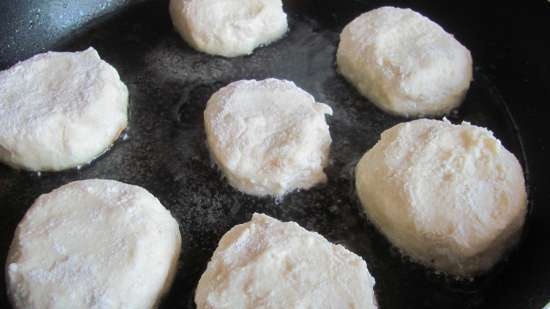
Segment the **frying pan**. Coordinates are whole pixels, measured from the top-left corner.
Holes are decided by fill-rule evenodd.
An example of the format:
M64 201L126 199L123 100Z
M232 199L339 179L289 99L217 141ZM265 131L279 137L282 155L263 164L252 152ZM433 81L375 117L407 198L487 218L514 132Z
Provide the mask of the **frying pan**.
M542 308L550 299L550 219L546 151L550 145L545 107L550 101L550 39L550 3L543 1L522 2L520 6L493 6L485 1L417 2L288 0L284 5L289 16L290 32L282 39L267 47L259 48L253 55L229 59L210 56L194 51L180 39L171 26L166 1L82 0L19 0L0 2L0 70L44 50L80 50L93 45L104 59L116 67L130 91L128 140L117 141L111 150L91 164L79 170L39 174L16 170L0 165L0 257L3 265L16 225L36 197L70 181L89 178L111 178L145 187L158 197L179 221L183 239L182 253L174 285L161 304L161 308L193 308L194 289L220 237L234 225L247 221L253 212L262 212L286 221L293 220L362 256L377 282L375 289L380 308ZM414 9L436 21L472 51L475 64L474 81L463 105L448 117L454 122L465 120L490 128L519 159L525 169L530 199L526 230L518 248L490 272L472 281L460 281L436 273L402 258L383 236L374 229L362 212L353 188L353 167L364 152L374 145L382 131L406 119L384 114L365 99L334 70L335 54L339 33L345 24L364 11L388 4ZM220 87L235 79L287 78L294 81L320 101L332 106L335 114L329 120L333 142L327 184L305 191L291 193L281 201L244 195L229 187L209 159L201 114L209 96ZM6 296L4 280L0 280L0 308L11 308Z

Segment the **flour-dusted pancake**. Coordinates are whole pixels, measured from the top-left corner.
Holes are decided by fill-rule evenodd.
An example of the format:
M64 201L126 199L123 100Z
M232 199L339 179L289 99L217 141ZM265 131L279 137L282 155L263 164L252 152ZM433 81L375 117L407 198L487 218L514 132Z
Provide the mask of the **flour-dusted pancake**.
M326 180L323 168L327 165L331 140L329 129L325 119L326 114L332 114L331 108L327 105L315 102L313 97L290 81L273 79L259 80L243 80L232 83L214 93L208 101L204 116L208 145L212 156L232 186L245 193L261 196L267 195L276 196L298 189L307 189Z
M126 86L122 83L116 70L110 65L101 59L93 47L81 52L47 52L18 63L7 70L0 72L0 161L14 167L37 171L51 170L55 171L79 166L88 163L106 151L127 125L128 92Z
M234 227L224 235L199 282L195 296L196 309L249 309L260 308L269 309L292 308L341 309L359 308L364 309L377 309L373 287L376 280L369 274L365 260L339 245L334 245L317 233L307 231L294 222L282 222L262 214L254 214L251 221Z
M435 115L447 113L461 103L472 79L472 59L469 51L450 34L429 19L411 10L391 7L382 7L360 15L345 27L340 36L340 41L337 52L337 65L341 74L347 79L365 96L384 111L404 116Z
M16 309L108 309L112 308L145 309L153 308L171 285L180 251L181 239L177 222L155 197L141 187L110 180L95 180L72 182L38 198L18 226L7 258L6 271L8 294Z
M523 171L516 157L502 146L489 130L465 122L460 125L454 125L447 121L421 119L397 125L383 132L380 141L362 157L356 168L356 190L368 217L388 239L406 255L418 262L453 275L466 277L476 275L489 269L518 241L526 215L527 199Z
M185 41L197 50L210 54L232 57L251 54L256 47L269 44L283 36L288 28L286 15L283 10L281 0L170 0L170 13L173 24Z

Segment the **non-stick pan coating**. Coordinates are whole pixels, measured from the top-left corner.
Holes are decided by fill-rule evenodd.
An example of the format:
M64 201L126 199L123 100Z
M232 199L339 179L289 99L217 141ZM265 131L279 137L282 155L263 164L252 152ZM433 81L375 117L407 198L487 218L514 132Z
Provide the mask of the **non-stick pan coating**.
M491 273L472 282L457 281L434 273L402 258L372 226L362 212L353 188L353 168L363 153L375 144L382 131L406 119L388 115L373 106L336 72L335 55L339 34L345 22L373 5L350 5L335 17L306 1L292 1L287 3L290 31L283 39L248 56L230 59L210 56L195 51L183 42L172 28L165 1L150 1L104 19L78 33L72 34L61 44L57 44L57 50L81 50L93 45L103 58L117 68L130 93L128 139L118 141L110 151L82 170L38 174L13 170L0 164L0 253L5 256L17 223L36 197L70 181L91 178L109 178L143 186L159 198L179 222L183 239L182 255L174 285L162 303L161 308L194 308L194 288L221 236L233 226L248 220L253 212L262 212L285 221L293 220L362 256L376 280L376 293L381 308L497 308L519 308L515 302L502 302L501 286L507 289L516 284L513 273L521 271L521 246L509 261L499 264ZM212 163L206 147L202 114L208 97L220 87L238 79L263 79L269 77L289 79L334 109L334 115L328 119L333 140L330 165L327 169L328 183L306 191L291 193L280 201L243 195L230 187ZM464 120L492 129L507 148L517 156L527 172L529 171L521 135L505 100L485 67L476 64L473 82L464 104L447 117L456 124ZM550 291L544 288L533 296L521 298L522 304L540 306ZM0 307L9 307L5 295L0 301Z

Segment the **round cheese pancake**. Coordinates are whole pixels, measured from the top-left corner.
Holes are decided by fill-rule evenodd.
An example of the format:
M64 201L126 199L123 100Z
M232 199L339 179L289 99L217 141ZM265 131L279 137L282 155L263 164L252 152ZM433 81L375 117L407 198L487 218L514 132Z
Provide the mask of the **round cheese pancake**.
M356 168L356 187L358 195L368 217L388 239L406 255L418 262L453 275L466 277L476 275L491 268L501 257L519 239L527 210L527 198L522 168L515 156L503 147L489 130L466 123L454 125L446 121L422 119L396 125L382 133L380 141L362 157Z
M337 52L337 66L341 74L348 80L365 96L380 108L390 113L404 116L435 115L447 113L461 103L472 79L472 61L470 52L450 34L446 32L438 25L427 18L411 10L391 7L383 7L360 15L345 27L340 36L340 41Z
M101 59L93 47L81 52L49 52L37 55L15 65L7 70L0 72L0 161L14 167L37 171L57 171L86 164L106 151L127 126L128 90L113 67Z
M173 24L185 41L197 50L210 54L231 57L251 54L256 47L269 44L283 36L288 28L286 15L283 10L281 0L170 0L170 13Z
M181 239L177 222L155 197L143 188L114 181L96 179L72 182L38 198L18 225L7 259L6 270L8 293L15 308L20 309L98 309L117 308L152 309L171 285L180 251Z
M294 222L284 223L265 215L254 214L251 221L234 227L224 235L199 282L195 296L196 309L248 309L261 308L268 309L291 308L344 309L360 308L365 309L377 309L373 288L375 281L368 271L365 261L342 246L332 244L319 234L307 231Z
M312 96L289 81L273 79L259 80L245 80L234 82L214 93L208 101L204 116L208 145L212 156L232 186L246 193L259 196L269 195L274 196L281 196L285 193L298 189L307 189L326 180L323 169L328 163L331 140L329 129L325 119L326 114L332 114L331 108L327 105L316 102Z

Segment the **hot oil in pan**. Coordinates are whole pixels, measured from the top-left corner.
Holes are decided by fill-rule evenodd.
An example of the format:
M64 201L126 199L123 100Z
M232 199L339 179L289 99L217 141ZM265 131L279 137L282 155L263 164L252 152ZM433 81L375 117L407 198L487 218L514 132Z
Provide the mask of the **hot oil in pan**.
M298 11L289 12L290 31L283 39L248 56L230 59L209 56L195 51L186 45L172 28L165 3L153 1L136 7L97 25L67 42L60 48L70 50L81 50L92 44L104 59L116 67L130 90L129 139L123 143L118 143L107 153L92 164L81 169L57 173L48 173L38 178L0 166L0 200L5 214L0 219L2 252L6 252L16 223L38 195L72 180L91 178L111 178L143 186L156 195L179 221L183 239L182 257L174 285L162 303L161 308L193 308L194 289L220 237L233 226L248 220L253 212L262 212L283 220L293 220L310 230L317 231L332 241L342 244L365 259L377 282L376 291L381 308L472 308L481 305L486 297L484 291L498 278L499 266L492 274L473 282L461 282L433 274L421 266L405 261L372 226L364 216L355 196L352 170L362 154L376 143L382 131L406 119L384 114L364 98L335 71L335 54L341 27L331 26ZM291 193L278 204L272 199L247 196L231 188L212 164L206 147L202 113L210 94L230 82L241 79L263 79L269 77L289 79L312 94L318 101L329 104L334 109L334 116L328 118L332 138L331 163L327 169L328 183L306 191ZM489 128L525 164L520 139L502 99L483 72L478 68L465 103L449 117L455 123L464 120Z

